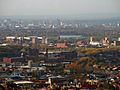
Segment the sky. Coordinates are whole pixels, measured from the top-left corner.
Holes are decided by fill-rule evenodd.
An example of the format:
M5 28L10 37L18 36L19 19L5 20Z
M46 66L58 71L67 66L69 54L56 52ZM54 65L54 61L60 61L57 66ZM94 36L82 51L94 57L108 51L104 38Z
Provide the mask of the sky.
M29 16L36 15L56 15L61 16L59 15L66 16L72 16L77 15L83 17L87 16L92 17L108 16L115 16L119 17L120 15L120 0L0 0L0 16L6 16L25 15L31 15Z

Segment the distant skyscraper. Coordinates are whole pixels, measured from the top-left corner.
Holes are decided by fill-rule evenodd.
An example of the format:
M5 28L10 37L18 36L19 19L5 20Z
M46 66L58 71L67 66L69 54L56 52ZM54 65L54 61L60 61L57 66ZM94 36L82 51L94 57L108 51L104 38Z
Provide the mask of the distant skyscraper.
M61 26L63 25L63 22L59 19L57 19L58 25Z

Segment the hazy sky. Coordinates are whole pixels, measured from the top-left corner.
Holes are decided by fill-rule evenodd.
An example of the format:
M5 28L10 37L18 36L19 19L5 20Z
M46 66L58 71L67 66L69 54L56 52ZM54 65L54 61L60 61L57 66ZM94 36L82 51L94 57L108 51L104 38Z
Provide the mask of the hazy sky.
M0 0L0 15L31 15L82 15L86 14L89 15L89 14L94 16L95 15L111 15L120 16L120 0Z

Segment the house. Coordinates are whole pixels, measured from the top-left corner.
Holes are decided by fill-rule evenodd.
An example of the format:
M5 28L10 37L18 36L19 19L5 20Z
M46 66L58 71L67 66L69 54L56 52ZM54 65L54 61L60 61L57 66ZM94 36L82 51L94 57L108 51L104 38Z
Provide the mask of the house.
M56 46L58 48L67 48L68 47L67 43L57 43Z

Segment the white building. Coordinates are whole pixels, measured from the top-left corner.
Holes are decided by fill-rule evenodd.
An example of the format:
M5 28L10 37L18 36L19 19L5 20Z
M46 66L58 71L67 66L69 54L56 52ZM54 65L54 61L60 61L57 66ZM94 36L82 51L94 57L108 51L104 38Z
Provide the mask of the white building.
M95 46L102 44L99 42L91 42L88 44Z

